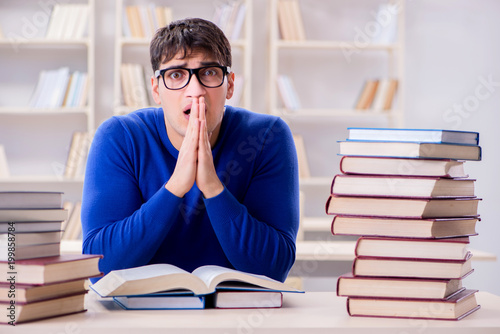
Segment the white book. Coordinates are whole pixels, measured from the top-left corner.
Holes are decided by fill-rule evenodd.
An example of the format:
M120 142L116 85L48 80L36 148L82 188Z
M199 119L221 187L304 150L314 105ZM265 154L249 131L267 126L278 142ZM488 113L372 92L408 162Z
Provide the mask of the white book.
M84 4L79 5L77 20L75 24L75 27L74 32L72 38L76 39L80 39L84 37L86 34L88 28L89 10L89 6Z
M39 100L41 97L42 91L45 84L44 82L47 80L48 73L44 70L42 70L39 74L38 82L32 95L29 103L29 107L34 108L36 108Z
M397 34L398 16L397 14L398 10L396 4L381 4L378 9L376 16L376 21L381 27L380 32L372 37L372 43L379 44L390 44L396 42Z
M10 174L8 166L7 159L5 152L4 146L2 145L0 145L0 178L7 178L11 175Z
M64 67L57 70L55 85L50 87L54 88L53 89L53 94L49 104L49 108L58 108L62 106L65 94L67 89L70 76L69 68Z
M383 110L387 94L390 84L390 79L386 78L384 78L379 80L379 82L372 105L371 110L372 108L375 112L379 112Z
M246 12L246 5L243 3L241 3L238 9L238 12L235 20L231 37L232 40L236 40L240 38L242 29L244 23Z

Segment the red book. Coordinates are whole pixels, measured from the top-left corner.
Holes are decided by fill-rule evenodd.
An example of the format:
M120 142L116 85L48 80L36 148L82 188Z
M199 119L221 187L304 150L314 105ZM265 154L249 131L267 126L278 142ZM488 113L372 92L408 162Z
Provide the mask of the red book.
M0 283L10 283L12 278L16 283L27 284L44 284L67 281L76 279L93 277L102 275L98 267L98 263L102 255L68 254L63 254L59 256L32 259L20 260L10 263L6 261L0 261L0 272L7 273L0 278Z
M414 238L444 238L462 236L472 236L477 235L476 228L476 223L480 220L478 217L466 218L442 218L438 219L434 218L424 219L392 218L355 216L335 216L332 221L331 228L332 235L350 235L373 236L401 237Z
M389 175L425 176L429 176L453 178L464 178L469 176L464 169L464 161L459 161L448 159L427 159L405 158L371 157L343 156L340 162L340 171L345 174Z
M478 203L481 199L475 198L432 199L410 198L381 198L367 197L339 196L331 195L327 200L325 208L327 214L338 215L367 216L389 217L412 218L441 218L464 217L477 217Z
M413 278L401 278L371 277L355 276L350 273L339 276L337 283L336 291L338 296L349 297L371 297L428 299L445 300L450 298L461 291L465 289L462 285L462 279L435 279Z
M423 259L376 257L356 257L353 262L352 271L353 275L358 276L396 277L419 278L450 279L461 279L473 271L471 264L472 255L469 251L466 258L462 260Z
M429 300L415 299L399 299L356 297L351 297L347 298L347 310L350 316L380 317L389 318L437 319L438 320L459 320L474 312L480 308L475 297L476 290L470 290L466 289L455 295L450 299L438 301L430 299Z
M390 197L419 198L439 198L474 197L474 179L455 179L435 177L395 176L365 175L354 175L338 174L333 179L331 186L331 194L338 196Z
M376 257L403 258L436 259L443 260L464 260L470 255L468 250L469 238L465 237L442 239L427 239L403 238L364 237L360 237L356 242L355 251L355 257L361 257L365 256Z

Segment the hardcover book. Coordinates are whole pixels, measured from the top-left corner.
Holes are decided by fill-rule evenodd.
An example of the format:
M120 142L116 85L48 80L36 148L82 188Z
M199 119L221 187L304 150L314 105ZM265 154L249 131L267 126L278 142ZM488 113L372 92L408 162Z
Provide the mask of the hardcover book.
M30 192L26 191L20 192L10 191L12 192L0 192L0 209L58 209L62 208L62 192Z
M472 290L466 289L457 294L450 299L438 301L434 300L402 299L369 298L357 297L349 297L347 300L347 308L349 315L354 316L385 317L394 318L411 318L449 320L459 320L479 309L480 307L477 303L475 296L476 290Z
M369 277L355 276L349 273L338 277L336 291L338 296L349 297L373 297L396 298L433 299L443 300L450 298L464 289L462 279L445 279L401 278Z
M464 236L472 236L477 235L476 228L476 224L479 219L478 217L468 218L446 218L438 219L434 218L422 219L394 218L368 217L356 216L335 216L332 221L331 228L332 235L349 235L372 236L402 237L413 238L444 238Z
M355 256L360 257L368 256L375 257L404 258L436 259L447 260L465 260L469 254L468 246L469 244L469 237L441 239L426 239L428 240L401 238L392 238L362 237L357 240L355 248Z
M46 284L98 276L102 275L98 268L98 263L102 255L68 254L61 254L60 256L48 257L34 259L18 260L15 261L16 278L16 284ZM0 261L0 272L8 273L12 271L9 262L5 261ZM8 275L0 276L0 283L7 283Z
M347 156L342 156L340 164L340 171L345 174L385 175L428 176L454 178L465 178L469 176L464 169L464 161L459 161L448 159L427 159L405 158L373 157Z
M367 128L352 127L348 128L349 134L348 140L366 140L389 141L410 141L419 142L442 143L477 145L479 144L479 133L477 132L437 129L419 129L397 128Z
M481 146L430 143L381 141L340 141L340 155L353 156L391 157L410 158L428 158L443 159L466 160L477 161L481 160Z
M339 196L331 195L328 199L326 205L326 213L337 215L370 216L412 218L441 218L464 217L476 217L479 199L475 198L430 199L410 198L383 198L363 197Z
M331 186L331 193L335 195L343 196L400 197L413 197L428 198L451 197L474 197L474 179L454 179L434 177L387 176L349 175L339 174L334 177Z
M461 279L473 271L471 263L472 255L470 252L464 260L425 259L417 258L398 258L376 257L356 257L353 263L352 273L356 276L394 277L421 278L446 279Z
M139 267L112 271L95 283L91 287L100 297L140 295L177 290L186 290L190 291L195 295L205 295L213 293L218 289L222 289L225 283L230 285L232 290L234 287L234 282L247 283L249 287L256 286L264 290L271 290L291 292L299 292L299 290L294 289L283 283L261 275L256 275L218 266L210 265L200 267L190 273L182 269L170 264L154 264ZM246 288L240 286L238 289L243 291Z

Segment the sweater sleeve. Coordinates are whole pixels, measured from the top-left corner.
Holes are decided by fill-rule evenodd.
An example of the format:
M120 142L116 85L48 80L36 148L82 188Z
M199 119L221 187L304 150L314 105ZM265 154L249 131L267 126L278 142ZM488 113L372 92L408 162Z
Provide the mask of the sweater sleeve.
M273 127L269 129L265 137L261 141L260 151L254 158L254 172L244 199L240 202L226 189L216 197L205 199L205 203L209 217L218 239L228 259L236 269L265 275L279 280L284 281L295 259L295 241L299 224L299 204L298 163L292 135L288 127L281 119L277 119Z
M138 266L147 264L154 255L170 227L168 223L161 224L157 222L172 222L178 214L180 199L162 187L149 199L144 202L134 174L133 156L133 147L123 126L116 119L111 118L98 129L92 143L88 158L82 200L83 253L104 255L99 264L101 272L106 273L113 269L118 269Z

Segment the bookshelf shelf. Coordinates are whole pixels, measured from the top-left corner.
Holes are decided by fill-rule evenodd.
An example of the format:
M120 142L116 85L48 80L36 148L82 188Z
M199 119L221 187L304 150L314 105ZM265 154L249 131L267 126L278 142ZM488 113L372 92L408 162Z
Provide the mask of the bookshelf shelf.
M0 20L3 36L0 40L0 53L4 74L0 80L0 144L4 147L6 163L9 168L7 176L0 178L0 189L30 190L35 188L53 191L74 192L75 198L80 196L83 183L83 175L68 179L62 176L66 167L73 134L79 132L93 133L95 126L95 0L65 0L43 3L33 0L17 2L6 2L0 5ZM35 21L28 21L34 17L47 19ZM59 8L59 14L64 10L67 15L56 15ZM24 73L31 73L31 77L26 77ZM47 92L53 93L49 99ZM26 30L27 24L32 28Z
M351 42L343 41L327 41L319 40L297 41L292 41L278 40L276 43L276 48L285 49L323 49L327 50L334 49L332 50L353 49L363 51L383 50L388 51L400 49L400 45L396 44L372 44L364 45L361 47L355 45Z

